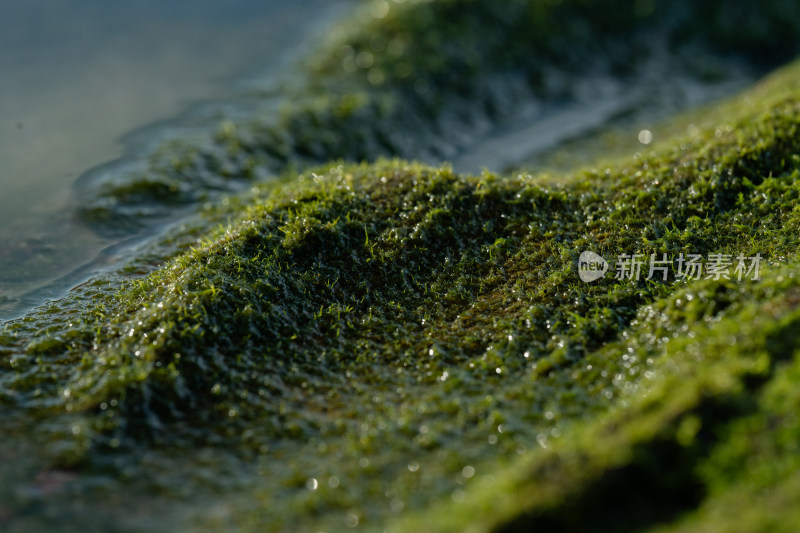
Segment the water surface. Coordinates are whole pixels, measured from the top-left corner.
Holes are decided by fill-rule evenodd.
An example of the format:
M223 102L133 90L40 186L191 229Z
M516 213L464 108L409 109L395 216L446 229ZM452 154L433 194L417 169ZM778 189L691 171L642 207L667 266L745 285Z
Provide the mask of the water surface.
M0 319L16 315L45 298L58 296L76 279L65 279L83 265L91 264L100 252L117 241L99 235L75 218L73 184L88 169L122 156L125 151L125 134L151 123L179 115L186 107L201 101L229 98L238 90L232 80L241 80L258 72L286 70L315 27L331 17L332 6L343 3L319 0L280 1L276 0L199 0L112 2L105 0L3 0L0 7Z

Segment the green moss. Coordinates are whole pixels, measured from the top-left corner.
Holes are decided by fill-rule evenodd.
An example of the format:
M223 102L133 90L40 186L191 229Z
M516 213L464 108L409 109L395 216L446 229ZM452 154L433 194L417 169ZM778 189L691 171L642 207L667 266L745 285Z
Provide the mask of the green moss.
M449 170L393 160L361 165L334 164L264 187L232 205L234 218L206 240L114 294L103 284L88 285L54 307L5 327L1 400L10 419L23 416L47 419L46 446L33 448L42 468L79 469L74 491L84 495L101 471L147 477L174 499L187 482L194 498L203 497L208 464L188 451L215 448L213 487L240 486L222 499L236 511L221 522L201 512L204 527L272 528L338 527L357 516L363 526L378 528L403 509L409 521L420 513L427 530L483 530L506 525L584 529L576 519L591 512L599 526L647 528L697 508L675 525L704 528L721 504L792 481L778 469L758 470L776 460L792 464L791 427L743 440L756 427L773 428L786 406L771 398L786 392L795 349L799 171L797 65L721 109L724 125L601 171L550 180L547 176L458 176ZM609 277L589 286L576 278L576 257L587 248L611 258L620 253L763 255L762 281L620 282ZM750 525L766 528L770 520L753 506L738 505ZM753 470L738 468L743 456L753 457ZM249 494L248 503L239 502L237 489Z
M576 379L608 366L608 361L623 354L622 379L614 378L615 406L603 415L573 428L546 448L497 471L492 483L477 484L464 502L426 513L422 519L401 521L398 532L431 523L430 529L443 531L552 529L561 531L666 529L767 531L778 521L772 512L781 516L781 530L791 530L797 524L790 493L772 500L773 490L790 487L796 453L792 438L792 402L776 404L786 398L799 345L795 335L797 328L798 268L794 265L769 274L758 283L748 286L716 282L695 284L644 308L620 340L609 344L586 358L584 368L576 368ZM692 302L717 305L719 299L729 302L722 310L709 310L696 318ZM673 527L652 527L675 519ZM698 512L680 516L699 506ZM630 379L634 372L642 379Z
M576 530L796 530L797 460L796 402L800 197L800 63L779 71L747 93L686 119L697 125L696 135L672 139L645 153L570 175L461 176L449 169L395 159L359 164L335 162L261 185L207 211L196 225L169 235L173 249L165 256L142 256L117 277L95 279L60 301L5 326L0 338L1 471L14 483L0 487L0 521L31 528L299 530L392 527L399 531ZM167 198L178 202L210 199L209 184L225 191L236 178L336 156L358 159L396 152L387 124L397 124L397 140L430 118L415 107L398 123L397 101L429 106L447 95L475 105L474 86L453 86L431 49L452 42L440 55L478 81L507 68L535 80L536 68L519 49L495 64L499 36L476 37L478 22L503 19L522 43L557 58L562 49L542 21L563 21L579 12L595 25L569 25L569 42L626 34L651 10L613 10L594 2L439 2L392 4L389 12L342 37L349 47L319 60L317 83L347 86L341 93L307 99L284 113L280 129L223 123L204 150L187 143L172 144L154 156L148 182L128 183L111 195L118 204ZM576 265L585 249L612 259L621 254L762 256L761 280L619 281L610 275L590 285L579 280ZM367 47L376 50L370 67L352 77L335 70ZM429 86L426 98L402 75L407 62ZM392 44L403 28L419 28L424 36ZM371 68L398 74L376 84ZM684 12L677 8L661 24L677 24ZM711 47L738 46L710 34ZM408 141L424 146L439 131ZM435 25L446 15L453 25Z

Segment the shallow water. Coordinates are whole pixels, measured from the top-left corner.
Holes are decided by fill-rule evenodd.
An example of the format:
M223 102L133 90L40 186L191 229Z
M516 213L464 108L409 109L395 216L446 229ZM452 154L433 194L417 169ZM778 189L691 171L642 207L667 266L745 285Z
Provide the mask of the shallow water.
M229 98L238 91L236 82L258 75L287 69L314 27L328 20L338 2L320 0L278 1L233 0L225 2L202 0L167 2L149 0L121 3L102 0L4 0L0 5L0 219L0 319L12 317L47 298L56 297L103 261L102 252L118 239L101 236L75 218L73 184L85 171L130 152L130 144L157 135L158 128L146 128L133 138L128 134L155 122L181 114L188 106L204 101Z

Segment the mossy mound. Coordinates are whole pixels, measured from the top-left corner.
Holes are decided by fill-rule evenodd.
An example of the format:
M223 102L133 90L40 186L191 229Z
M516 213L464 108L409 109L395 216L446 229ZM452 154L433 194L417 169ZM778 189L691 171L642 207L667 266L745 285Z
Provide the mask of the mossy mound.
M449 169L395 159L359 164L335 162L261 185L220 205L208 220L228 222L166 258L143 257L119 277L93 280L47 307L6 325L0 337L0 421L3 428L0 524L19 530L59 526L63 530L295 530L510 531L536 529L573 531L795 530L798 523L798 372L800 197L800 64L793 64L740 96L694 116L696 132L603 167L567 175L461 176ZM360 131L374 135L399 117L395 103L417 101L398 130L430 119L422 111L452 96L459 105L473 104L483 81L505 71L533 81L536 63L522 53L494 62L500 36L475 37L482 22L495 19L525 43L550 43L564 32L525 34L539 19L557 21L580 14L597 26L575 25L570 44L619 35L639 43L639 22L662 12L662 4L637 3L634 11L577 1L552 2L413 2L369 5L371 19L318 65L319 84L346 87L306 115L289 112L282 132L294 140L293 119L314 133L309 142L352 143L368 155L319 148L304 164L338 155L365 159L383 152L347 128L350 118L332 125L318 117L351 117L361 105L349 88L362 86L368 102L389 102L386 115L363 114ZM658 19L682 47L704 39L706 49L762 55L773 50L759 23L778 16L782 2L769 3L757 16L739 3L727 10L702 3L681 3ZM614 270L594 284L580 281L577 262L585 250L613 259L623 254L662 257L723 254L733 262L726 278L698 279L615 279ZM228 172L201 162L184 168L183 154L164 148L162 161L190 177L175 183L185 198L159 187L158 201L187 201L202 196L204 175L224 186ZM276 146L226 122L212 144L218 154L266 154ZM729 40L727 31L702 34L680 22L697 9L728 21L747 14L741 40ZM430 52L444 44L441 56L459 66L465 85L450 80ZM733 268L738 257L761 257L760 276L737 276ZM428 90L404 82L405 62L415 65ZM401 28L420 28L422 38L392 45ZM273 155L247 163L254 176L268 173ZM367 67L357 66L366 45L376 53ZM792 19L768 26L793 33ZM117 199L149 197L135 188Z
M731 501L747 527L766 530L774 522L762 502L791 519L790 497L769 499L769 491L795 487L791 471L773 466L797 462L791 410L797 327L800 166L798 66L793 66L706 116L716 119L697 136L608 168L569 176L458 176L449 170L396 161L357 166L336 164L268 186L235 209L235 219L204 242L112 296L104 287L85 287L53 308L5 327L1 395L11 439L25 433L10 421L30 417L48 421L42 467L78 469L77 487L110 468L155 477L169 495L187 481L200 492L210 483L187 474L198 459L181 457L179 450L216 449L217 487L232 478L253 496L246 504L232 497L235 514L226 524L243 528L337 527L350 522L377 528L399 512L423 513L423 529L454 530L546 525L565 529L644 529L666 522L676 527L728 527L733 519L719 511ZM638 281L607 279L588 285L578 279L575 262L585 249L611 258L623 253L763 256L761 280ZM158 456L159 472L141 461L142 454Z

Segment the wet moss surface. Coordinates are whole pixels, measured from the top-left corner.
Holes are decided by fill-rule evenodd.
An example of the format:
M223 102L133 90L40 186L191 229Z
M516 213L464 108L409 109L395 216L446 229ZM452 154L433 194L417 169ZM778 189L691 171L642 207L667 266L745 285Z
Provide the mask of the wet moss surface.
M1 459L0 524L14 532L40 529L309 531L372 530L421 531L685 531L791 531L797 529L798 402L800 186L800 64L781 69L744 94L694 116L696 132L598 168L562 175L459 176L449 168L392 159L360 164L333 162L261 184L202 215L217 229L185 231L168 255L141 258L117 277L99 278L73 290L66 298L5 325L0 340ZM614 279L614 269L603 279L589 284L578 279L578 256L587 249L611 260L622 254L676 258L692 254L761 257L759 276L700 279ZM441 2L395 4L373 23L408 27L401 17L419 17L417 28L450 13L458 25L500 17L542 9L554 20L579 13L612 13L594 3ZM749 18L757 44L708 34L713 47L740 47L756 55L771 52L755 16ZM475 48L452 29L440 25L441 41L413 41L413 57L427 57L426 47L452 42L455 56ZM473 98L449 83L434 62L413 61L440 95ZM633 23L615 12L585 30L607 36ZM481 80L494 45L491 35L466 62ZM214 145L219 150L241 142L237 126L225 123ZM337 61L358 60L365 35L382 35L368 25ZM399 95L414 89L363 70L368 84L386 83ZM373 57L371 65L402 75L399 58ZM498 68L529 72L512 53ZM320 112L336 117L338 108L325 101ZM639 19L658 11L640 2ZM338 76L321 62L321 80ZM195 182L180 182L189 195L197 194ZM258 140L253 145L266 152L275 145ZM363 128L383 127L368 116ZM266 163L253 160L253 173Z

